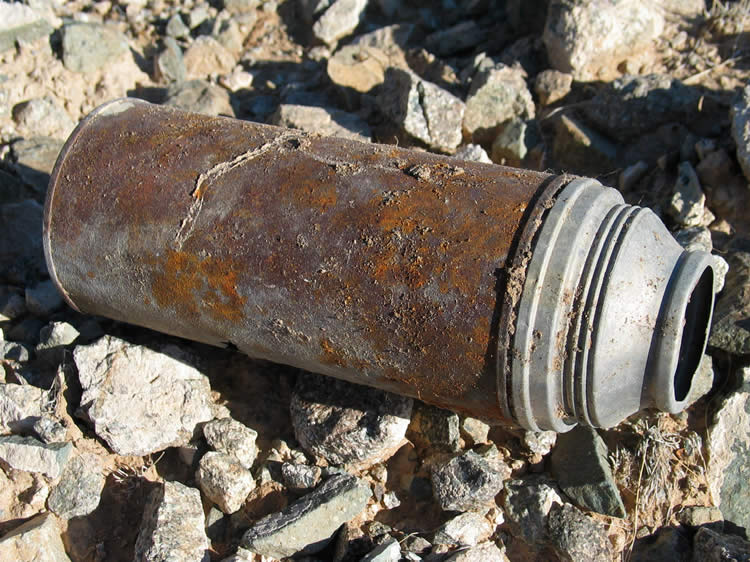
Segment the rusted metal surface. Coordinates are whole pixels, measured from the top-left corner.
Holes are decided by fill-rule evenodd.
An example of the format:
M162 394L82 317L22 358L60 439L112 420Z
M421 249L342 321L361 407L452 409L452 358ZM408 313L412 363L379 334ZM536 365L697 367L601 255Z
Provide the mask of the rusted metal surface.
M250 355L420 398L427 402L497 422L505 420L497 394L497 347L500 312L506 281L502 272L523 222L535 215L528 210L554 178L546 174L468 162L400 148L327 138L255 123L196 115L126 99L104 107L82 124L67 143L53 173L45 219L45 243L52 274L72 305L79 309L211 344L230 343Z

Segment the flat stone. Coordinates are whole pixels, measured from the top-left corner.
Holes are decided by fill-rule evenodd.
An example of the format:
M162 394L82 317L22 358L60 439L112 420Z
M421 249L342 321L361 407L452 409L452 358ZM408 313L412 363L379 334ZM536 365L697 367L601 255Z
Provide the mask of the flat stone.
M744 175L750 182L750 86L748 84L733 102L730 110L731 124L731 133L736 145L736 151L737 159Z
M250 469L256 459L258 452L256 444L257 432L232 418L221 418L209 422L203 426L203 433L210 447L216 451L228 454L236 458L244 468Z
M317 375L303 373L298 377L291 400L291 416L296 438L304 449L314 455L324 458L331 464L339 464L380 460L382 456L393 453L404 437L411 413L412 399L383 391Z
M41 418L47 403L47 393L40 388L25 384L0 384L0 433L28 433L32 429L35 422Z
M0 436L0 458L14 469L43 474L52 478L57 478L67 462L73 447L70 443L45 444L32 437L24 437L17 435L8 436Z
M461 126L464 118L465 105L462 101L447 91L434 84L421 79L418 75L402 69L391 67L385 73L385 81L377 98L378 103L382 111L408 134L437 150L452 151L462 142Z
M552 69L548 69L538 74L534 82L534 91L539 99L539 103L543 106L549 105L561 100L570 92L573 80L573 75Z
M645 3L638 0L596 0L592 1L576 0L553 0L547 9L547 17L543 38L552 67L562 72L571 73L578 80L589 81L597 78L601 69L613 69L623 60L648 48L661 34L664 27L664 18L656 3Z
M187 76L187 72L181 48L175 39L167 36L164 40L163 50L154 58L154 74L156 79L168 83L180 83L185 81Z
M63 298L55 283L51 280L45 280L30 288L27 288L25 294L26 308L32 314L38 316L47 316L59 309L65 304Z
M290 104L280 104L276 111L269 118L269 123L281 126L299 129L324 136L332 136L367 142L371 136L371 132L367 123L356 115L344 111L328 108Z
M702 223L704 214L706 197L702 190L698 176L689 161L679 163L678 170L678 176L675 183L674 192L667 209L668 212L679 226L684 227L698 226Z
M750 353L750 297L746 288L750 282L750 253L740 252L734 252L727 255L729 267L726 277L723 291L717 302L713 313L711 334L709 338L709 345L713 346L737 355L744 355Z
M548 534L551 545L562 561L577 562L581 560L611 560L613 554L606 530L603 524L586 515L576 508L569 504L560 505L556 504L551 507L547 518Z
M358 26L364 10L367 5L367 0L334 0L317 21L313 24L312 31L316 38L325 43L332 44L351 33Z
M614 517L625 517L626 513L608 461L608 449L596 430L590 427L578 426L571 431L558 435L557 442L550 457L552 473L557 477L560 488L577 505L582 508Z
M442 509L450 511L478 511L485 508L503 488L503 482L510 477L510 467L496 463L491 463L473 451L468 451L446 462L433 466L431 473L431 479L434 497Z
M388 55L379 49L361 45L347 45L337 50L335 54L327 60L327 72L332 81L341 86L354 89L359 92L364 93L383 83L385 75L385 70L390 64Z
M547 517L553 505L561 505L563 502L558 492L547 478L537 475L532 475L524 478L506 482L505 487L506 492L503 507L506 520L515 533L531 546L547 543L548 538Z
M130 51L126 37L113 28L104 25L93 23L74 22L64 25L62 32L62 43L63 63L67 69L74 72L89 73L104 67L109 62Z
M494 531L493 527L486 518L477 513L472 512L468 512L457 516L449 520L440 526L435 532L432 543L438 545L474 546L488 539Z
M446 558L444 562L510 562L504 549L499 548L494 542L486 542L481 544L459 552Z
M231 71L234 67L236 63L234 56L214 38L209 36L199 36L184 53L184 63L188 79L202 79L213 74L225 74Z
M463 117L463 132L476 143L492 142L497 135L502 125L514 118L527 120L535 117L535 105L526 83L526 74L521 68L498 65L477 73L472 80L470 90L466 100L466 110Z
M192 358L176 346L166 346L159 352L109 336L104 336L91 345L77 346L73 354L82 389L81 408L92 424L97 434L117 453L123 455L146 455L168 447L187 444L192 436L196 424L212 418L209 380L191 365Z
M49 96L35 98L17 105L13 108L13 118L24 137L42 136L66 139L74 129L75 123L56 99Z
M371 496L370 486L360 480L348 475L338 475L332 477L316 489L288 506L283 510L263 518L250 527L242 539L241 546L255 553L276 558L311 555L323 549L331 540L340 526L360 514L366 506Z
M750 543L737 535L722 534L707 528L700 528L693 538L693 562L746 562L750 561Z
M105 483L105 478L99 458L95 454L84 453L72 457L68 462L62 472L59 483L52 489L47 502L48 508L57 515L66 519L87 515L95 510L99 504L101 493Z
M13 157L15 169L23 181L41 195L45 194L49 183L49 177L65 140L47 137L36 136L12 142L11 153Z
M214 116L221 115L234 116L234 111L231 105L229 94L224 88L210 83L204 80L190 80L183 83L174 83L168 89L165 105L197 113Z
M0 560L15 561L56 562L71 562L65 550L58 525L54 516L49 513L42 513L25 522L0 538Z
M250 492L255 488L255 482L252 473L246 468L234 457L229 454L211 451L204 454L200 461L196 476L196 480L202 492L210 500L222 511L227 514L234 513L241 508Z
M177 562L206 562L210 561L209 542L204 530L204 515L199 491L177 482L167 482L158 485L152 494L144 511L140 529L136 543L134 559L139 562L162 562L167 560Z

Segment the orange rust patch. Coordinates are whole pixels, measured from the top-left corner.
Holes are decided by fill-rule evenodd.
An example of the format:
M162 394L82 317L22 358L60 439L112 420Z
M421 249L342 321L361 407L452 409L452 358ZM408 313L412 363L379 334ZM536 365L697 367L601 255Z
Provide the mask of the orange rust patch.
M161 307L174 309L179 313L194 318L205 313L217 320L240 321L243 316L243 310L246 298L239 295L236 290L238 272L231 261L212 257L201 259L190 253L169 249L163 257L152 257L150 261L154 264L151 289L157 304Z
M342 367L348 366L345 360L333 347L329 339L323 337L320 341L320 345L323 352L321 358L321 362L328 365L334 365Z

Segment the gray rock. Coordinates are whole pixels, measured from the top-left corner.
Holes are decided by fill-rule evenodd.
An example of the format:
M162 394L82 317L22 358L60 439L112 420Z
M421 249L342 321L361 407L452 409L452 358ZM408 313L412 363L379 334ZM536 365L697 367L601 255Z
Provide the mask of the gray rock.
M54 416L47 414L42 414L42 416L34 422L32 429L34 434L44 443L49 444L62 442L66 440L67 436L67 429Z
M231 71L234 67L236 63L234 56L214 38L209 36L199 36L184 53L184 64L186 69L187 77L191 79L202 79L215 74L225 74Z
M189 12L187 18L187 25L191 30L199 27L210 17L210 13L208 9L208 5L205 3L197 3Z
M23 135L28 137L37 136L42 136L66 139L74 129L75 123L61 105L53 98L49 96L33 99L14 106L13 117Z
M47 513L42 513L30 519L0 538L0 559L10 561L60 562L71 562L67 555L61 537L61 532L54 515Z
M611 69L630 56L648 48L664 29L664 20L661 10L653 3L645 3L638 0L597 0L593 1L575 0L553 0L548 7L543 39L550 62L555 69L572 74L578 80L596 80L601 69Z
M561 497L550 481L543 477L536 475L506 482L505 487L506 494L503 506L506 520L514 532L530 545L539 545L547 542L548 538L547 517L553 505L558 504L563 504Z
M533 454L542 457L548 454L554 446L557 440L557 433L553 431L544 431L536 432L528 431L524 433L522 441L525 447Z
M14 2L1 2L0 7L0 53L16 48L16 44L29 43L53 33L53 27L39 14L29 6Z
M587 122L611 138L621 142L637 141L644 133L655 130L661 126L670 123L683 123L691 129L704 136L710 136L721 125L715 116L714 110L719 108L710 96L706 96L699 90L685 85L681 82L667 75L655 74L641 76L624 76L609 83L598 92L596 96L581 108Z
M289 489L296 492L305 491L312 489L319 483L322 471L320 467L286 462L281 465L281 471L284 485Z
M434 447L456 452L460 450L460 420L457 413L422 403L419 403L413 414L409 428L410 439L416 444L423 447Z
M750 282L750 253L740 252L735 252L727 255L729 269L726 276L724 289L714 309L711 334L709 340L710 345L734 354L743 355L750 353L750 297L747 291L747 287Z
M291 399L291 416L296 438L305 450L314 455L324 458L331 464L339 464L377 460L384 455L391 454L404 437L412 408L412 399L400 396L383 391L317 375L304 373L299 376Z
M206 453L201 459L196 474L196 480L203 494L225 513L230 514L239 510L250 492L255 488L255 482L252 473L246 468L234 457L228 454L214 451Z
M499 548L494 542L486 542L481 544L461 551L446 558L444 562L510 562L504 549Z
M750 182L750 84L743 89L739 96L733 102L730 110L731 124L731 133L736 145L736 155L744 175Z
M347 138L364 142L369 141L371 134L368 124L356 115L339 110L327 108L292 104L281 104L269 119L269 123L281 126L295 128L320 135Z
M40 388L25 384L0 384L0 433L28 433L42 416L47 404L47 393Z
M312 31L316 38L325 43L332 44L351 33L358 25L367 4L367 0L334 0L317 21L313 24Z
M360 562L399 562L401 559L401 551L399 542L396 538L392 538L376 547L360 560Z
M127 40L123 35L113 28L94 23L75 22L66 24L62 31L62 46L63 62L66 68L74 72L89 73L104 67L108 63L129 51L129 46Z
M466 108L463 118L463 132L475 142L491 142L497 135L503 124L514 118L518 118L526 120L534 118L535 114L534 102L526 84L526 73L520 68L500 65L477 73L472 80L470 90L466 100Z
M491 536L494 531L493 527L486 518L479 514L472 512L468 512L457 516L449 520L440 526L435 532L432 543L438 545L473 546L485 541Z
M200 494L196 489L188 487L178 482L167 482L159 484L157 489L153 492L145 509L135 548L134 560L138 562L160 562L164 561L185 562L206 562L210 561L209 544L204 527L204 517Z
M90 453L84 453L71 458L63 470L59 482L52 490L47 501L48 508L57 515L66 519L86 515L94 511L99 504L101 493L105 483L105 477L98 457Z
M164 39L163 49L154 59L154 74L156 79L168 83L180 83L186 81L187 72L181 48L175 39L168 37Z
M559 435L551 456L551 469L564 493L577 505L582 508L614 517L624 517L626 513L608 461L608 449L596 430L590 427L578 426L572 430Z
M261 3L260 0L223 0L224 9L225 9L232 14L243 14L255 11Z
M534 84L534 91L539 99L539 103L543 106L549 105L561 100L570 92L573 80L573 76L570 74L551 69L539 73L535 79Z
M441 57L449 56L464 51L471 49L484 41L486 37L486 33L475 20L471 19L462 21L449 27L436 31L425 38L425 45L429 51Z
M487 443L489 432L491 428L489 425L475 418L469 417L465 417L461 424L461 432L471 445L477 445Z
M433 466L431 473L431 480L434 496L441 509L455 511L481 510L486 507L503 488L503 482L510 477L510 468L499 463L491 463L473 451L468 451L450 460Z
M80 334L74 327L66 322L52 322L41 328L39 336L39 342L36 347L36 355L47 363L56 365L60 363L63 359L65 347L71 345L77 339Z
M63 144L63 140L46 137L32 137L13 142L11 146L11 153L15 162L14 166L21 179L38 194L42 195L46 193L50 175Z
M685 250L692 251L702 251L711 252L713 248L711 233L707 227L697 226L679 230L673 233L675 239Z
M182 18L179 14L175 14L169 18L166 27L166 33L168 37L179 38L183 38L189 36L190 32L190 28L185 24Z
M37 284L31 288L27 288L25 292L26 307L29 312L37 316L47 316L62 307L64 303L63 297L52 280L47 280Z
M559 166L571 172L586 175L597 175L601 173L608 172L615 168L617 148L610 140L582 123L566 115L562 115L555 122L555 132L552 150L553 157Z
M371 496L370 488L365 482L348 475L339 475L332 477L312 492L304 496L281 511L265 517L254 524L244 535L241 546L261 555L279 558L296 555L303 556L313 554L325 548L341 525L354 518L364 510Z
M175 83L168 88L167 95L164 105L170 106L189 111L214 116L221 115L234 116L234 111L230 103L229 93L223 88L203 80L190 80L180 84Z
M82 389L81 408L93 425L95 432L117 453L123 455L145 455L172 446L185 445L190 439L196 424L212 418L209 380L191 365L191 357L175 346L166 346L159 352L109 336L104 336L93 344L76 347L73 355Z
M492 161L485 150L480 145L474 144L468 144L461 147L454 153L454 157L459 159L484 163L491 164Z
M746 562L750 561L750 543L735 535L722 534L707 528L700 528L693 538L693 556L692 560L695 562Z
M706 445L708 454L707 477L711 490L711 495L725 518L742 527L750 529L750 458L750 399L750 368L746 367L739 371L741 386L722 400L714 414L709 427Z
M0 436L0 458L12 468L29 472L45 474L51 478L57 478L67 462L73 447L70 443L45 444L32 437L24 437L16 435Z
M559 505L551 506L547 519L548 532L551 545L562 561L576 562L580 560L612 560L612 555L610 543L604 525L588 516L569 504Z
M535 120L526 121L515 117L503 127L502 132L493 140L491 155L493 162L508 166L519 167L530 151L542 141Z
M257 432L231 418L221 418L209 422L203 426L203 433L210 447L216 451L228 454L235 457L246 470L251 468L257 456L258 452L256 444Z
M25 298L17 293L14 292L0 297L0 322L5 322L16 319L24 315L26 312Z
M0 344L0 359L8 359L22 363L28 361L30 357L29 349L24 345L19 343L7 341L2 341Z
M431 147L443 151L453 151L462 141L461 124L464 118L465 105L461 100L434 84L423 80L412 72L392 67L386 70L384 83L377 100L381 110L407 133Z
M689 161L679 163L678 170L678 176L675 183L674 192L667 209L668 213L672 216L676 223L682 227L691 227L700 225L703 221L706 197L702 190L698 177Z

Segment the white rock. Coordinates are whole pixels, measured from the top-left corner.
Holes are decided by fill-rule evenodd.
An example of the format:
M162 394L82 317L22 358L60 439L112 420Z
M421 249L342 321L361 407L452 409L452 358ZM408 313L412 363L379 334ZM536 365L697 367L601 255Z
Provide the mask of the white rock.
M234 457L247 469L251 468L257 456L258 452L256 445L257 432L237 421L230 418L221 418L207 423L203 428L204 435L209 445L214 450L228 454Z
M0 436L0 459L16 470L45 474L51 478L57 478L67 462L73 447L70 443L45 444L31 437L26 437L15 435L10 436Z
M339 39L349 34L357 27L368 0L336 0L323 14L313 26L313 32L316 37L325 43L330 44L334 43Z
M37 516L24 523L0 539L0 560L7 561L62 562L69 562L60 534L60 530L54 516L48 512Z
M41 417L47 403L47 392L35 386L14 384L0 384L0 433L24 433L30 431L37 420Z
M675 184L674 193L668 208L669 213L679 225L686 227L702 225L706 197L701 188L699 180L695 171L688 161L679 163L678 169L679 173Z
M250 492L255 488L255 484L252 473L238 462L235 457L219 452L208 452L201 458L196 475L196 479L200 488L204 495L221 509L225 514L231 514L239 510Z
M487 519L478 513L468 512L457 516L440 526L436 532L432 544L449 545L473 546L488 539L494 531L494 529Z

